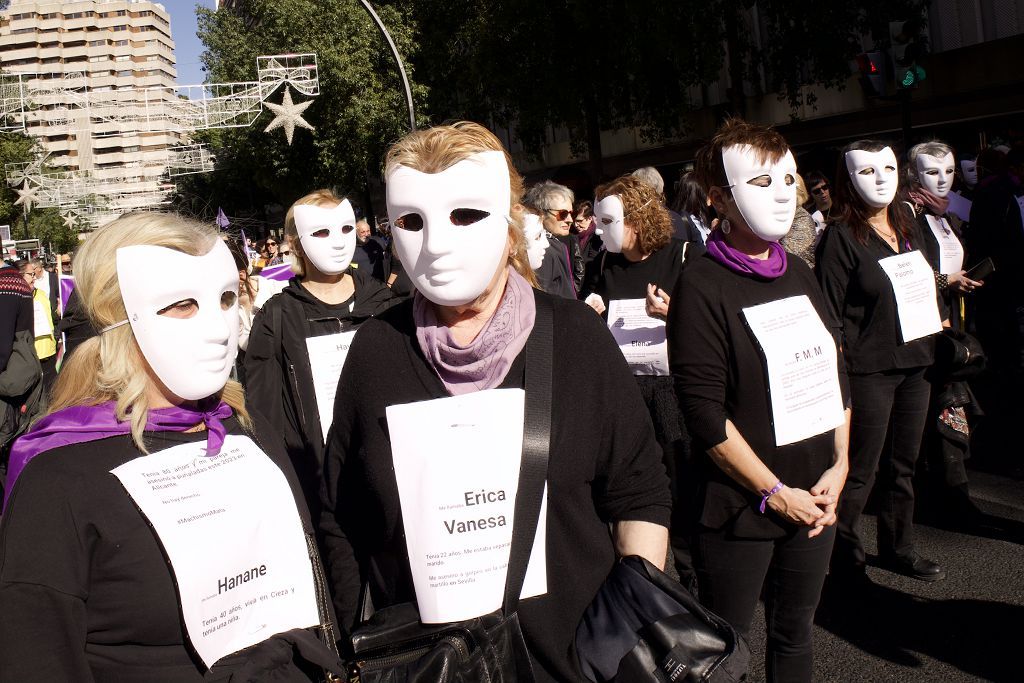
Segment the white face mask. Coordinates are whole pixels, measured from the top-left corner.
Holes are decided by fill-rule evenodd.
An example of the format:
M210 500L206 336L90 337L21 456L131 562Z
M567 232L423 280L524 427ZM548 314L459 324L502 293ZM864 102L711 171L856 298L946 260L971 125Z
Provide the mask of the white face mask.
M439 173L428 174L403 166L397 166L387 175L386 186L388 215L392 217L393 237L399 257L416 287L427 299L439 305L460 306L473 302L486 291L499 266L508 257L508 225L510 221L510 177L505 155L498 150L474 154Z
M790 150L774 164L767 159L759 160L757 151L748 144L731 146L722 150L723 167L735 202L744 220L752 233L764 241L776 242L787 234L792 226L796 209L796 161Z
M846 165L856 192L868 206L878 209L888 206L895 197L898 183L897 162L894 152L889 146L877 152L862 150L852 150L845 154Z
M625 235L624 208L620 198L616 195L610 195L594 204L594 213L597 224L597 234L601 235L606 250L612 253L622 253Z
M527 252L531 269L536 270L541 266L545 252L549 245L549 241L541 219L537 216L533 214L525 214L523 219L524 221L524 230L527 246Z
M338 205L331 209L310 205L299 205L294 208L293 213L296 229L303 253L320 272L329 275L335 275L343 272L350 266L356 247L356 234L354 210L349 200L345 199Z
M955 165L953 154L948 153L941 158L926 154L919 154L916 158L916 168L918 180L921 187L941 198L945 198L949 194L954 177Z
M960 161L964 182L970 189L976 186L978 180L977 167L976 161L972 159L966 159Z
M144 357L156 375L174 395L187 400L197 400L208 397L223 388L230 374L237 350L239 330L238 298L238 275L232 254L222 240L217 239L212 249L204 256L193 256L168 248L146 245L122 247L116 251L116 263L120 290L132 331ZM182 312L191 311L191 318L175 318L161 312L182 302L192 302L177 309Z

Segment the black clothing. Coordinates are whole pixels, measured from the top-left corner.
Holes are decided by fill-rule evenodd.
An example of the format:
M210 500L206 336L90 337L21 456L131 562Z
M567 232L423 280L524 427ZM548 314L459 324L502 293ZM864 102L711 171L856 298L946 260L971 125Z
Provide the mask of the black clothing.
M585 242L580 239L580 235L577 235L577 239L580 240L581 250L584 266L584 275L589 267L592 261L604 251L603 241L600 235L596 235L596 229Z
M570 260L568 248L561 242L551 237L548 247L545 251L541 265L535 272L540 287L546 293L568 299L577 299L578 291L575 286L570 268Z
M682 270L684 242L673 238L667 245L651 254L648 258L638 262L632 262L620 253L604 252L593 261L587 271L581 297L594 293L600 295L606 304L611 300L645 298L647 294L646 286L650 282L671 295ZM686 258L688 262L699 258L706 250L700 238L686 246Z
M764 360L741 309L798 295L807 295L826 327L829 323L829 312L808 266L798 258L789 258L785 274L768 282L734 273L707 254L691 262L683 271L672 297L668 326L669 360L686 421L696 452L702 452L726 440L725 420L731 420L759 458L788 486L808 490L833 463L833 430L786 446L776 447ZM736 538L778 539L791 531L793 525L774 514L759 515L760 496L739 485L708 458L703 458L705 484L699 522L710 529L729 527ZM845 405L847 393L842 353L838 364Z
M83 342L98 334L88 317L79 297L77 289L73 289L70 295L65 308L64 315L57 328L57 338L64 334L65 356L69 354Z
M838 572L862 571L865 564L865 552L856 528L874 485L880 498L877 541L880 556L905 558L913 556L913 529L914 501L913 476L927 417L931 387L924 378L924 368L894 370L866 375L850 374L850 381L853 404L849 456L850 469L837 509L837 537L832 564ZM876 470L879 474L876 486Z
M874 373L894 369L915 368L931 364L934 357L934 339L930 336L902 344L896 302L891 281L879 265L879 260L897 254L872 230L865 245L855 237L851 226L836 222L823 232L817 251L815 272L825 296L831 318L840 329L844 356L850 373ZM910 239L911 249L924 250L924 240L919 230L915 230ZM941 317L945 307L940 296L936 293ZM906 245L899 239L899 253L907 253Z
M370 236L365 243L358 243L353 258L353 262L357 263L360 269L382 282L386 282L390 274L390 259L388 250L383 241L375 236Z
M578 294L581 290L585 273L586 264L582 252L578 236L571 233L563 236L554 236L551 238L564 244L568 252L568 263L573 281L573 286L574 292Z
M225 681L266 647L277 648L277 638L225 659L204 676L202 662L193 656L185 635L175 581L156 535L111 470L142 455L127 434L87 443L65 446L40 454L27 464L16 484L0 530L0 680L24 683L51 681L105 681L120 683L173 683L193 681ZM254 439L282 471L290 484L306 533L313 533L299 487L278 435L259 423ZM145 437L151 452L208 438L206 432L147 432ZM288 664L273 681L310 681L294 665ZM224 421L229 434L244 434L235 417Z
M728 621L742 636L747 637L758 599L763 593L765 605L765 624L767 639L765 670L767 681L813 681L813 619L818 603L835 535L835 527L827 527L816 537L808 539L806 527L794 528L778 539L737 541L725 531L701 529L694 544L701 603Z
M669 490L649 418L624 361L600 319L582 303L552 297L554 327L552 421L548 472L547 555L547 595L520 602L519 617L539 682L581 680L573 649L575 631L584 611L616 560L607 524L618 521L641 520L667 526L670 512ZM380 317L367 321L357 334L342 374L324 466L324 507L321 524L335 603L343 629L352 626L362 581L369 581L375 608L415 599L385 416L386 406L446 397L447 391L420 351L412 318L412 302L404 302ZM500 387L522 387L525 354L519 354ZM587 348L585 355L557 350ZM587 405L587 418L580 419L580 405Z
M396 276L390 287L394 296L400 299L410 298L415 293L415 287L400 260L395 257L392 261L392 273Z
M667 209L673 228L673 238L677 240L695 242L703 244L703 239L698 229L689 218L678 213L671 209Z
M325 437L322 433L306 339L353 329L367 319L386 310L394 301L391 291L382 283L363 271L353 269L348 272L354 278L355 293L348 301L335 305L324 304L313 295L294 277L286 288L267 302L255 317L245 358L247 403L267 418L283 439L306 496L310 508L315 514L319 507L319 489Z

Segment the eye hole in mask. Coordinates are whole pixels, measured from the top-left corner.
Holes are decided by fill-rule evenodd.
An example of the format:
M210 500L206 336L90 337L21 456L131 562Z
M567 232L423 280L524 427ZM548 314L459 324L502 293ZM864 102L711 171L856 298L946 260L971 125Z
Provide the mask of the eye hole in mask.
M416 213L410 213L396 219L393 223L396 226L401 229L409 231L420 231L424 226L424 222L422 216Z
M468 208L459 208L453 210L450 215L450 219L453 225L463 227L472 225L488 217L490 213L485 211Z
M221 308L225 311L229 309L234 305L237 300L237 293L232 291L225 291L221 297Z
M601 219L602 224L606 225L610 225L614 222L613 219L611 219L606 217Z
M187 319L193 317L198 311L198 304L195 299L190 298L175 302L157 312L158 315L164 316L177 319Z

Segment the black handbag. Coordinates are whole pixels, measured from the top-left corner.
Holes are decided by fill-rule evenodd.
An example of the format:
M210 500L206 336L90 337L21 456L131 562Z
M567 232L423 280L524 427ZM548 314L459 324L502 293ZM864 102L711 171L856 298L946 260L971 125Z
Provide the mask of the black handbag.
M541 296L537 301L536 321L526 346L524 439L520 476L514 511L512 540L502 609L476 618L449 624L422 624L415 603L402 603L373 611L364 585L360 622L351 637L354 659L349 668L350 681L368 683L531 683L534 678L531 662L518 621L517 608L538 523L547 471L551 418L552 336L551 302Z
M689 682L729 683L745 680L749 659L749 647L727 621L702 606L682 585L641 557L629 556L618 562L586 611L576 633L576 646L582 670L589 680L599 683L676 683Z

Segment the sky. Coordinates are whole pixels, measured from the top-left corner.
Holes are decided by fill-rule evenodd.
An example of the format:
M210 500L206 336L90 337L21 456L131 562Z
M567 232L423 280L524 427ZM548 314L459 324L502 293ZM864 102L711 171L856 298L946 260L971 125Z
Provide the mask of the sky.
M176 56L178 80L179 85L201 84L205 79L205 74L201 71L200 56L204 48L196 35L196 20L195 9L197 4L213 10L215 4L215 0L158 0L170 14L172 34L176 47Z

